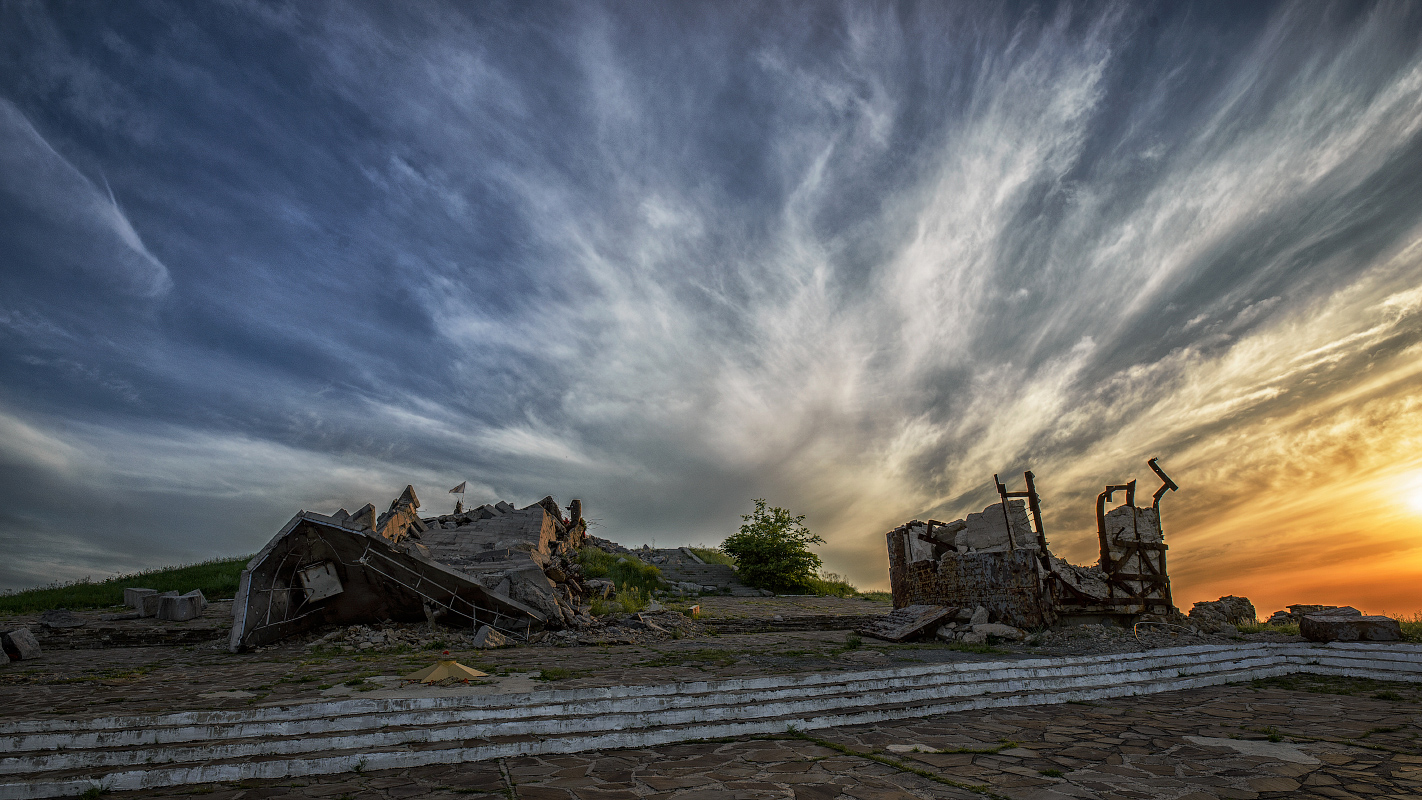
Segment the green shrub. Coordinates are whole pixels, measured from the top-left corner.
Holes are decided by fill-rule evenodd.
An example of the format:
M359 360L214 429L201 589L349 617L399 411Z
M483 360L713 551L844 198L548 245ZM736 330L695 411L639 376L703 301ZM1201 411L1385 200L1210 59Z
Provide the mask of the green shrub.
M118 576L98 582L84 580L0 595L0 612L25 613L58 608L78 609L117 606L123 603L123 589L127 587L151 588L160 592L177 591L185 593L199 588L209 600L229 598L235 594L242 570L251 557L240 558L216 559L195 564L162 568Z
M755 508L751 515L743 515L744 522L739 531L726 539L720 548L736 560L740 579L749 586L776 591L806 591L812 589L822 560L809 550L810 545L823 543L823 539L803 526L804 515L794 516L788 511L780 507L767 508L765 499L754 499Z
M578 560L585 578L611 580L616 586L620 597L624 589L637 589L647 593L665 587L665 582L662 578L660 569L653 565L645 563L635 556L608 553L592 546L585 546L579 549Z

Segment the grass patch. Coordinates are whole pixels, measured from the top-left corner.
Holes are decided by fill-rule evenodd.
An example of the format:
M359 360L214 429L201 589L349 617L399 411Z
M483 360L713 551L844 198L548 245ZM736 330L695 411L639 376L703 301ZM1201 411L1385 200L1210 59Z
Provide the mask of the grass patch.
M1422 703L1422 687L1411 683L1380 681L1370 679L1296 673L1292 674L1252 680L1251 685L1256 689L1276 689L1348 696L1362 696L1394 702Z
M891 592L879 591L870 591L868 592L860 592L857 596L861 599L879 602L892 602L892 596Z
M858 595L858 591L842 576L835 573L823 572L810 580L809 591L818 596L851 597Z
M1401 628L1402 637L1404 641L1415 642L1422 642L1422 612L1415 612L1409 618L1401 615L1389 615L1398 620Z
M1063 771L1056 769L1047 769L1045 770L1039 770L1039 774L1047 777L1058 778L1062 778L1064 775Z
M539 675L535 677L536 680L549 681L556 681L565 680L573 677L575 673L571 669L559 667L545 668L540 671Z
M662 653L659 658L643 662L640 666L659 667L691 665L702 668L706 665L723 667L732 665L738 660L738 656L727 650L721 649L702 648L693 650L669 653Z
M107 607L121 605L123 601L123 589L127 587L151 588L160 592L171 591L187 592L199 588L209 600L232 597L236 591L241 572L249 557L212 560L195 564L163 568L117 576L98 582L86 579L16 592L0 593L0 612L27 613L58 608L78 609Z
M654 590L665 588L665 582L658 567L644 562L635 556L608 553L596 547L584 546L578 551L578 561L585 578L611 580L621 595L624 589L636 589L650 594Z
M1285 635L1295 636L1299 635L1299 626L1293 623L1281 624L1254 623L1252 624L1242 624L1235 626L1241 634L1253 634L1267 632L1279 633Z
M995 647L988 644L977 644L958 642L953 642L946 645L946 649L962 652L978 654L1003 654L1009 652Z
M717 548L699 547L688 547L689 550L704 562L708 564L717 564L735 567L736 563L735 558Z

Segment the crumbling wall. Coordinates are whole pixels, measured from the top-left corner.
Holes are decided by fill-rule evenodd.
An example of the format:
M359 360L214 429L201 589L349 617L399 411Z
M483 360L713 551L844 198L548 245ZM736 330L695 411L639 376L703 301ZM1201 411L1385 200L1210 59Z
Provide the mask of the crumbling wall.
M895 609L915 605L951 605L970 608L982 605L995 619L1020 627L1039 627L1052 622L1043 593L1042 569L1037 557L1036 537L1027 520L1024 501L1008 501L1006 515L1001 504L990 505L984 511L951 523L914 520L889 532L890 577Z
M1178 488L1151 459L1149 465L1163 481L1149 508L1134 505L1135 482L1106 488L1096 500L1101 561L1091 566L1072 565L1048 551L1032 474L1026 473L1027 491L1013 493L997 482L1002 501L954 522L913 520L887 533L893 603L897 609L916 604L987 608L993 620L1021 627L1047 626L1065 617L1126 619L1144 614L1179 615L1172 605L1165 563L1166 546L1160 522L1159 501L1164 492ZM1126 493L1126 502L1107 512L1104 506L1117 491Z
M244 569L233 609L234 625L230 646L233 651L268 643L319 624L423 619L473 627L485 624L517 638L538 628L561 628L591 621L578 611L584 594L575 554L587 531L579 500L571 503L567 520L551 496L520 510L503 501L448 515L422 518L413 488L408 486L381 515L368 503L352 515L343 509L330 516L302 511Z

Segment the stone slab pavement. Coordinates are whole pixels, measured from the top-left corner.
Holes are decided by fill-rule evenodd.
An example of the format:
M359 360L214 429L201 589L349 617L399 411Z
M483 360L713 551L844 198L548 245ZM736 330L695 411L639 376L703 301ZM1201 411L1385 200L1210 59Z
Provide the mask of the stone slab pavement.
M534 757L383 772L358 772L292 781L250 782L105 794L113 799L199 795L216 800L311 797L359 800L393 798L520 798L524 800L709 800L722 798L811 800L909 800L913 798L994 798L1011 800L1130 799L1192 800L1272 798L1422 798L1422 686L1342 678L1296 675L1250 683L1090 703L992 710L821 731L678 744L655 748Z

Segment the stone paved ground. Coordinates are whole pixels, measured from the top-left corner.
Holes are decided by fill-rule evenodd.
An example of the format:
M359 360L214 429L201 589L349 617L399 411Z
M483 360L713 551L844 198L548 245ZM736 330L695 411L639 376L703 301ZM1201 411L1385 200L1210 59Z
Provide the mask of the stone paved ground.
M1010 798L1014 800L1063 800L1070 798L1197 800L1220 798L1422 798L1422 686L1293 676L1246 684L1089 703L982 711L917 720L724 741L687 743L656 748L507 759L495 762L337 775L291 781L184 787L105 795L115 799L200 795L219 800L283 797L358 798L519 798L529 800L785 798L793 800L910 800L914 798Z

